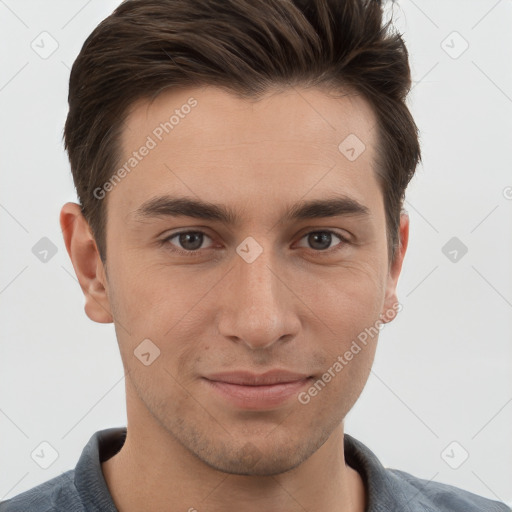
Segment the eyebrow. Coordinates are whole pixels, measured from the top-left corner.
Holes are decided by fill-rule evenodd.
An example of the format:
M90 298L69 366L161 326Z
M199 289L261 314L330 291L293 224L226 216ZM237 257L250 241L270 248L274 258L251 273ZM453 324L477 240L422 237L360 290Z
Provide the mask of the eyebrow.
M176 217L183 216L212 221L217 221L229 225L239 225L240 219L236 211L229 207L186 197L175 197L167 195L152 198L144 203L131 214L136 222L142 222L159 217ZM285 213L282 220L288 222L292 221L341 216L347 216L370 217L370 209L353 198L345 196L336 196L331 198L302 201L291 206Z

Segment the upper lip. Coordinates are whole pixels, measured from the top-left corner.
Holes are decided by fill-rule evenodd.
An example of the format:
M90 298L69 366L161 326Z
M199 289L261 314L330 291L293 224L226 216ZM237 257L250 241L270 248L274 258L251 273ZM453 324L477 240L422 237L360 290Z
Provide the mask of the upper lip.
M212 374L205 378L209 380L241 385L251 385L255 386L260 385L269 385L286 383L300 381L310 376L308 375L284 370L275 369L266 372L262 374L258 374L247 371L237 371Z

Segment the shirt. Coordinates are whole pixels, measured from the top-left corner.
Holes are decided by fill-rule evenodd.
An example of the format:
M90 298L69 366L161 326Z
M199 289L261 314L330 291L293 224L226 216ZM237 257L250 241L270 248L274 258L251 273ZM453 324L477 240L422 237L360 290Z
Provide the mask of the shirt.
M484 498L453 486L418 478L406 472L394 469L386 469L371 450L362 443L348 434L344 434L344 446L346 463L359 472L364 482L367 495L367 512L511 512L510 508L503 503ZM127 427L118 427L98 431L92 436L83 450L75 468L34 487L8 500L0 502L0 512L91 512L95 511L118 512L113 501L102 472L101 463L113 456L122 448L126 438Z

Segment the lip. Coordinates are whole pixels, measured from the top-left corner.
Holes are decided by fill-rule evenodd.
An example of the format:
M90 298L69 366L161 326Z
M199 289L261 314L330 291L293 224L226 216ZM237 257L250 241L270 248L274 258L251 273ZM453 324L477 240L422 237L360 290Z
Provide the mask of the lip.
M208 380L228 383L233 384L253 386L269 385L294 382L309 377L309 375L295 372L291 372L286 370L274 369L261 374L258 374L247 371L237 371L212 374L206 377Z
M296 396L299 391L311 381L312 376L281 370L272 370L263 374L256 374L244 371L214 374L202 379L214 393L238 408L249 410L260 410L277 408L293 396Z

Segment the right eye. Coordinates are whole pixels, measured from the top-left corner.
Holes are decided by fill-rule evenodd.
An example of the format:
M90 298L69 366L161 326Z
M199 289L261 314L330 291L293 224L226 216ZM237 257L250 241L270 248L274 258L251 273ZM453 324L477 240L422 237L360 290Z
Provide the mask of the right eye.
M162 244L170 244L173 246L170 250L187 255L191 255L198 253L204 241L204 237L212 239L202 231L180 231L182 232L175 233L162 240ZM176 238L181 247L178 247L171 241Z

